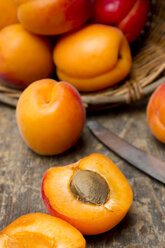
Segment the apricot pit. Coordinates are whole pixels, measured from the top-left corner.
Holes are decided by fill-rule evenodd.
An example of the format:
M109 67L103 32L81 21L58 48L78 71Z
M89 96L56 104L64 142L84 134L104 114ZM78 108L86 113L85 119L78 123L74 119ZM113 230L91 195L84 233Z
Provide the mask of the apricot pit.
M78 170L74 175L72 178L70 185L71 191L76 199L77 199L85 203L90 203L96 205L101 205L105 203L108 199L110 190L106 181L103 177L96 173L89 170Z

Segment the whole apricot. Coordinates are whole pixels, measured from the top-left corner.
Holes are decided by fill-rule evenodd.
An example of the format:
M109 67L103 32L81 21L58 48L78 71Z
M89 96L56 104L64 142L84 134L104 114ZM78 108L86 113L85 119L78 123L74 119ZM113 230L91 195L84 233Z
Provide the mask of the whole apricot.
M27 87L20 97L17 107L16 112L17 123L21 134L24 140L31 149L40 154L45 155L52 155L60 153L68 149L74 145L79 138L81 134L85 121L85 110L78 92L75 88L67 83L63 82L57 82L51 79L47 79L43 80L40 80L31 84L31 85Z
M0 15L1 13L0 20L0 29L1 29L9 25L13 24L18 23L17 14L17 6L14 0L0 0Z
M93 0L45 0L47 1L39 0L15 0L18 5L18 14L19 20L23 25L27 29L32 32L39 34L48 35L55 35L70 31L71 30L76 28L85 22L90 16L92 12Z
M53 69L53 63L51 49L50 45L47 39L30 33L23 28L21 24L15 24L6 27L0 31L0 77L4 82L10 86L21 89L24 88L34 81L51 76Z
M125 78L128 74L131 68L131 63L132 63L130 50L129 45L126 39L121 31L117 28L105 25L94 24L90 24L83 27L73 32L62 37L56 44L54 51L54 60L56 67L56 71L59 78L61 80L67 81L76 87L79 91L95 91L103 89L114 85L118 83Z
M147 118L150 129L154 136L160 141L164 143L165 143L165 83L164 83L158 87L153 93L149 100L147 107Z
M38 213L34 213L32 214L28 214L20 217L0 232L0 247L3 248L62 248L67 248L65 247L74 248L86 248L86 243L81 233L72 226L66 222L60 219L46 214Z
M102 233L109 230L119 223L124 217L128 211L131 205L133 197L132 191L125 177L111 160L100 154L92 154L75 163L64 167L58 167L50 168L44 175L42 183L42 195L45 206L50 214L61 218L72 224L74 226L84 234L91 235Z

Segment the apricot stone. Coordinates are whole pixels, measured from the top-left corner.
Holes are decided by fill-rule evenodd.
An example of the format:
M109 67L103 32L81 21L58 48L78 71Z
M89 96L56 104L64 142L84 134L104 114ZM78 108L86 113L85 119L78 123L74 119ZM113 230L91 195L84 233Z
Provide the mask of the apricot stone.
M71 190L75 198L81 201L86 203L90 203L96 205L101 205L105 203L108 199L110 190L106 181L106 180L97 173L93 172L89 170L78 170L74 175L72 178L70 185Z

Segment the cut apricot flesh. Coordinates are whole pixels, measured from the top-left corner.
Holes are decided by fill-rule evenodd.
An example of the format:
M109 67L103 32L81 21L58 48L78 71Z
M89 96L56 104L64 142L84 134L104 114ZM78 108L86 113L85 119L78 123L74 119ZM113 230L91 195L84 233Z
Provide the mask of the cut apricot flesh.
M44 214L37 213L35 214L30 214L23 216L19 218L3 230L0 234L0 247L3 248L85 248L85 240L79 231L72 226L61 219Z
M122 220L128 211L132 202L133 196L132 190L125 177L111 160L100 154L92 154L84 158L74 164L67 166L50 168L44 175L42 186L42 194L43 200L48 211L51 215L57 216L69 222L84 234L90 235L104 232L112 228ZM74 176L79 171L90 171L102 177L106 182L109 188L107 192L103 203L99 204L87 201L80 199L82 194L83 198L91 192L92 196L98 192L95 192L95 186L91 190L91 183L88 189L83 190L77 183L76 186L76 192L82 192L76 197L71 186ZM87 181L84 180L84 188L88 182L88 178ZM103 183L101 187L105 187L105 190L107 190ZM101 192L105 193L103 188Z

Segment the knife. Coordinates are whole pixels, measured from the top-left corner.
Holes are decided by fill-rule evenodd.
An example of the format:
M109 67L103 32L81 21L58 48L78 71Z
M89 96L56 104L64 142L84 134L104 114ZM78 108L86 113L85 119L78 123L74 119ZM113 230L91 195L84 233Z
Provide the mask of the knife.
M142 171L161 182L165 185L165 162L162 161L158 159L152 155L146 152L141 150L130 144L128 142L114 134L114 133L104 127L99 123L96 121L88 121L87 125L89 129L98 140L99 140L111 150L138 169Z

